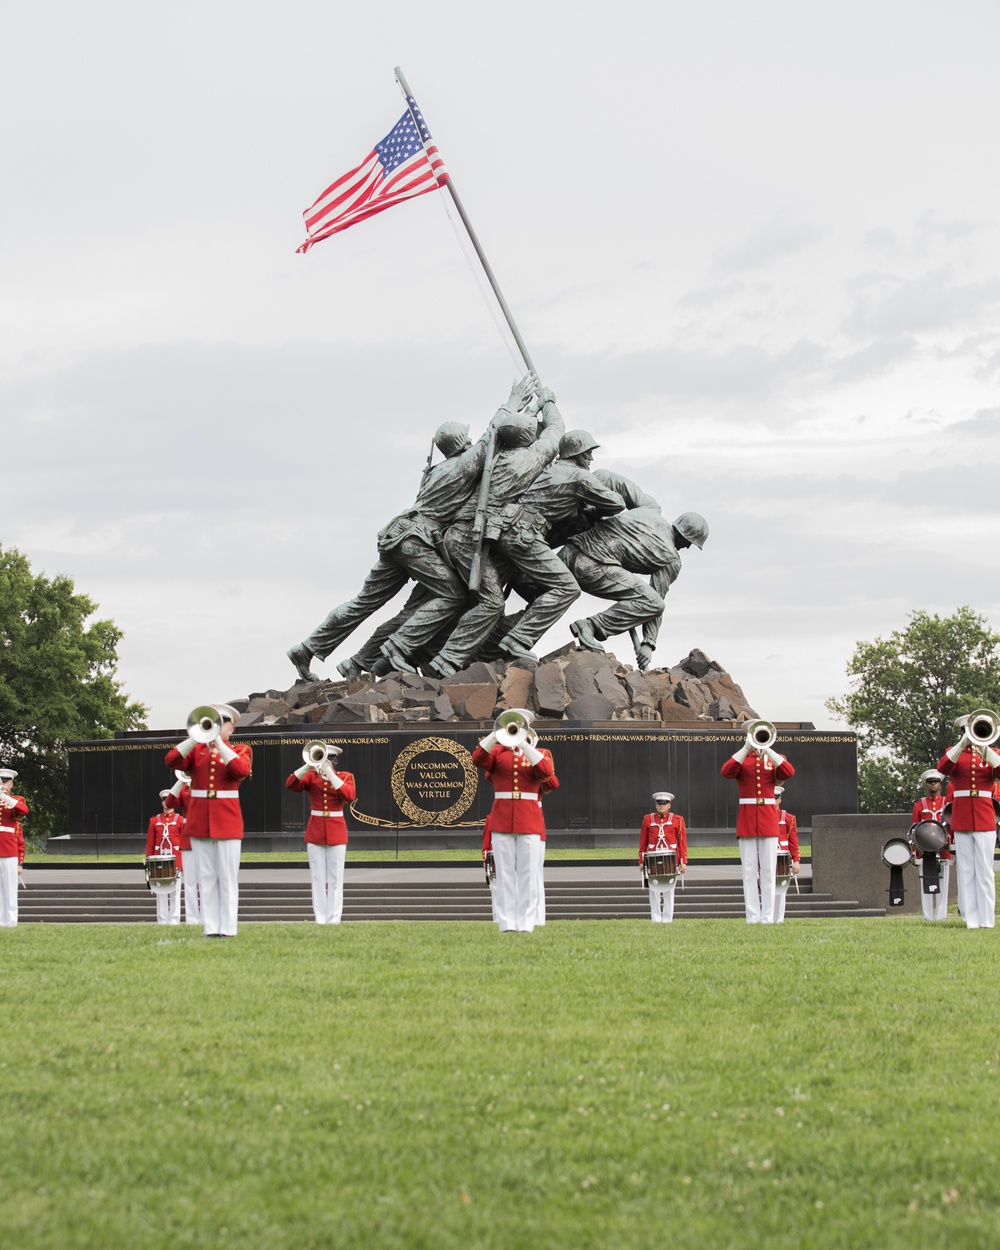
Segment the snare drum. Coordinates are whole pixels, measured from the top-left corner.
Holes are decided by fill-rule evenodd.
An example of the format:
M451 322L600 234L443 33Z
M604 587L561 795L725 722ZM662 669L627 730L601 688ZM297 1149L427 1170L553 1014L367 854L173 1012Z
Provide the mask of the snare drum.
M657 850L644 853L644 872L649 884L654 886L661 887L672 885L676 881L677 873L676 852L671 850Z
M778 885L785 885L790 881L791 875L791 856L790 851L783 851L779 850L777 854L776 877L776 881Z
M496 869L495 865L494 854L492 850L487 850L484 856L484 865L486 881L487 885L491 887L496 883Z
M901 867L910 863L913 857L912 846L906 838L895 837L886 841L881 848L881 857L884 864L889 867Z
M153 891L165 892L173 889L177 881L176 857L172 854L146 856L145 867L147 883Z

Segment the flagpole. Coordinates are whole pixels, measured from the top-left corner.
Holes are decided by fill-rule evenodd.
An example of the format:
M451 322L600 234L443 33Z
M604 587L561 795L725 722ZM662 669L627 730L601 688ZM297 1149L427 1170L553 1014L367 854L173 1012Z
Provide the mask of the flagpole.
M450 171L446 176L446 185L455 206L490 284L527 369L537 377L537 372L489 263L454 185ZM400 67L396 67L394 73L399 86L406 100L407 107L418 133L422 136L423 129L416 114L417 105Z

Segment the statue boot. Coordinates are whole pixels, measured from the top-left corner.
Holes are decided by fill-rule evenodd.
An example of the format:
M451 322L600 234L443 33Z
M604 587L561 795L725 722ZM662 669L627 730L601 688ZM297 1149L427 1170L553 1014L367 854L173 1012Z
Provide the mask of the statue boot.
M587 619L583 618L570 624L569 629L580 644L587 649L604 653L605 649L601 644Z
M316 682L321 679L310 670L310 661L314 658L314 654L304 642L295 645L286 652L287 656L294 666L300 679L305 682Z

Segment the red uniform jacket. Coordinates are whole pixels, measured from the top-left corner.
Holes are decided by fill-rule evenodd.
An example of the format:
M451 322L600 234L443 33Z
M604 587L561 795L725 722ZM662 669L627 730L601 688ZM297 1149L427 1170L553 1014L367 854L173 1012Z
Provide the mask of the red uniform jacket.
M777 811L779 832L778 831L778 851L789 853L792 861L796 863L800 862L800 854L797 833L797 819L793 814L778 807Z
M478 744L472 755L473 763L483 770L494 786L495 795L490 814L491 833L538 834L544 837L545 828L541 799L543 781L545 792L558 787L551 755L547 750L541 750L542 758L536 765L530 765L520 750L497 745L488 754Z
M348 843L348 832L343 813L344 804L352 802L357 798L354 778L351 773L335 771L344 784L338 790L314 770L310 770L302 780L293 773L286 780L286 788L296 792L307 791L309 795L311 814L304 834L306 842L319 845L342 845Z
M167 806L182 816L186 816L190 800L190 787L186 784L181 787L179 796L169 793L164 800ZM180 839L180 846L182 851L191 850L190 836L187 831L186 819L181 826L179 835Z
M184 818L174 812L167 814L162 812L150 818L148 825L146 839L146 856L172 854L176 856L178 870L182 870L182 852L183 848L181 835L185 824ZM191 843L188 841L188 851Z
M944 794L939 794L935 796L925 796L914 803L912 811L911 825L926 821L941 821L941 813L948 800ZM951 860L952 856L950 851L947 847L938 853L941 860ZM916 859L922 859L922 853L918 848L914 848ZM952 837L949 829L948 834L951 843Z
M731 757L722 766L720 775L737 780L740 804L736 827L736 837L777 837L779 833L774 787L794 775L794 768L785 758L776 767L767 756L751 750L741 763Z
M22 796L11 794L10 798L16 800L15 805L11 807L4 806L0 807L0 858L17 858L18 863L24 863L24 840L18 817L29 815L29 809Z
M165 762L170 769L181 769L191 776L190 796L187 802L186 834L191 838L243 839L243 821L238 794L234 797L223 797L238 791L238 787L250 774L252 766L252 751L248 744L231 741L228 746L238 754L228 765L222 763L220 754L209 745L197 743L185 759L175 747L166 753Z
M663 817L655 812L645 815L640 834L639 861L642 865L644 852L660 849L672 850L676 853L678 863L687 863L686 823L683 817L673 812Z
M956 764L945 754L937 765L938 770L951 778L952 802L951 825L953 832L987 831L996 829L996 816L992 801L994 782L1000 775L1000 769L995 769L982 759L978 751L966 746Z

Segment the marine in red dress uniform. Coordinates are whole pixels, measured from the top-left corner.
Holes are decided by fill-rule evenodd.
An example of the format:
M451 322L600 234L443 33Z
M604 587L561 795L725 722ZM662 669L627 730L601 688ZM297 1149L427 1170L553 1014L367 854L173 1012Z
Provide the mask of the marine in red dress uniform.
M310 865L312 901L315 919L317 924L339 924L342 918L344 873L348 832L344 814L344 805L353 802L357 796L354 776L349 772L338 772L333 767L330 759L343 753L339 747L327 745L327 758L317 766L307 763L286 779L286 787L292 791L309 793L310 815L304 834Z
M0 769L0 927L15 927L18 922L18 895L19 879L23 869L25 846L19 818L30 813L23 796L13 794L13 783L18 773L11 769Z
M993 800L994 784L1000 776L1000 755L990 747L973 744L967 730L968 717L961 717L956 723L963 736L940 758L937 768L952 781L949 789L952 797L951 828L954 835L960 906L969 929L995 927L996 886L993 863L997 822Z
M667 850L675 852L678 873L682 875L687 871L687 845L686 824L683 817L670 811L674 795L663 790L653 794L655 811L645 815L640 833L639 862L643 866L646 851ZM669 923L673 919L675 881L667 885L656 885L648 883L652 922Z
M221 717L222 732L208 745L189 738L167 752L165 762L169 768L184 770L191 777L186 826L201 886L204 932L207 937L234 936L237 930L238 902L238 876L243 824L238 789L252 770L252 751L248 744L229 742L239 715L230 705L215 705Z
M183 879L184 909L185 924L198 925L203 924L200 893L200 881L197 870L197 865L185 819L179 833L181 852L189 852L184 863ZM164 801L170 809L185 817L190 801L190 776L184 772L177 770L177 780Z
M924 797L914 801L911 818L911 826L926 821L942 822L946 799L942 792L943 774L935 769L930 769L921 774L920 780L925 783L926 791ZM938 853L940 890L938 894L925 893L921 888L922 915L926 921L943 920L947 918L948 896L952 855L953 835L948 829L949 844ZM919 873L923 877L923 853L915 846L914 851Z
M736 831L741 857L747 923L773 923L777 848L779 828L774 787L794 775L794 767L770 746L762 748L755 747L749 732L745 744L721 768L721 775L737 781L739 801Z
M168 788L160 792L162 811L149 819L147 830L145 854L147 858L151 856L170 855L175 857L178 876L171 890L153 890L156 901L157 924L180 924L182 874L183 869L182 832L185 824L184 817L172 808L169 802L172 796Z
M541 884L539 878L540 847L545 828L541 797L544 787L551 790L558 785L551 754L528 743L512 748L502 744L494 731L477 746L472 755L473 763L483 771L493 784L495 793L490 815L492 846L497 873L496 896L497 922L500 930L530 932L537 922ZM534 714L522 708L518 710L529 726Z

